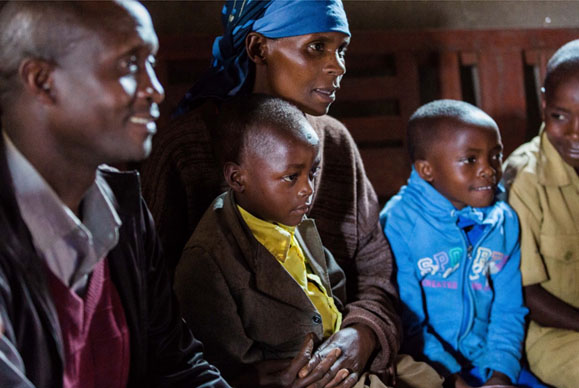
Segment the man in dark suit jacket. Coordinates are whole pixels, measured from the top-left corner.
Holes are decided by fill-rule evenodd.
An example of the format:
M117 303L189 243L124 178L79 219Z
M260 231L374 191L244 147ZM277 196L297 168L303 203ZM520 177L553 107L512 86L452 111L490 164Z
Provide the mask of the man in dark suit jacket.
M158 41L149 15L143 6L134 1L104 2L10 2L0 12L0 108L2 112L0 142L0 314L3 327L0 349L0 387L59 387L63 386L106 387L229 387L217 370L204 360L200 343L194 339L180 317L171 289L151 217L140 195L138 176L134 173L122 173L102 165L141 160L149 154L159 103L164 99L164 92L156 77L153 67Z

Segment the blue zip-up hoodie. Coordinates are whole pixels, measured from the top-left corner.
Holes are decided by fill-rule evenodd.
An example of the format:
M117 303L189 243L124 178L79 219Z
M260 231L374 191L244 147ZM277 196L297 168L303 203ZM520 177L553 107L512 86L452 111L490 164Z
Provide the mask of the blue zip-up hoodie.
M466 207L459 211L443 196L413 170L407 184L387 203L380 215L380 221L394 253L397 265L397 280L403 307L402 317L405 331L403 350L431 364L443 375L453 374L470 365L478 367L485 381L495 371L503 372L515 383L519 374L526 309L523 304L521 280L519 268L520 256L518 219L515 212L502 200L486 208ZM470 246L465 233L457 224L458 217L470 219L484 228L475 246Z

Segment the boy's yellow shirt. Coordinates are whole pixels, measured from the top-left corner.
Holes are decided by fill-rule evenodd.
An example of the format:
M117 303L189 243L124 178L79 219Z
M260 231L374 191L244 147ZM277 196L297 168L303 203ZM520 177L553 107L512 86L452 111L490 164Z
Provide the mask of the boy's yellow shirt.
M300 286L314 305L321 316L324 330L324 337L328 337L341 327L342 315L336 307L333 298L329 296L319 277L311 270L295 236L295 227L272 223L259 219L237 205L241 215L257 240L273 255Z

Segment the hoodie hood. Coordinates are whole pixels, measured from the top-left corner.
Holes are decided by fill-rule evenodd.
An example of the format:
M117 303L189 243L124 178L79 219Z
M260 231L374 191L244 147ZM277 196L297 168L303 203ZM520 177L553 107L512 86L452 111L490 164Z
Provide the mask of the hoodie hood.
M416 170L412 166L412 171L407 185L402 187L398 196L405 197L417 206L422 207L424 212L430 217L434 217L437 221L456 223L459 217L469 219L478 224L490 224L495 222L493 215L493 211L496 201L496 196L504 190L500 183L497 187L497 191L494 202L489 207L478 208L467 206L460 210L456 209L453 204L429 183L419 176Z

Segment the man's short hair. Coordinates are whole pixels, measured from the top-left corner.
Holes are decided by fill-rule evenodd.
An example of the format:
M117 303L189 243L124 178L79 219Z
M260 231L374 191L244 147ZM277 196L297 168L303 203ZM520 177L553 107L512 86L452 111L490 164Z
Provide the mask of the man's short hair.
M303 112L289 102L280 98L262 94L254 93L254 94L236 97L222 104L217 121L218 145L221 163L233 162L241 165L244 152L248 149L261 153L268 152L267 146L271 143L267 139L269 135L263 135L265 128L285 131L300 138L304 137L302 130L303 124L309 125Z
M132 29L135 24L126 12L116 12L116 7L110 7L111 1L106 8L102 2L94 1L11 1L4 5L0 11L0 101L4 94L16 88L16 81L20 64L27 58L34 58L56 63L72 49L76 41L83 38L82 29L93 31L122 31ZM126 26L119 18L129 21ZM118 8L122 6L117 3Z
M579 74L579 40L573 40L560 47L550 59L547 64L546 73L544 84L544 89L546 97L549 98L550 94L555 90L564 79L575 74Z
M465 124L472 124L477 125L486 124L496 126L494 120L483 111L477 107L466 102L456 100L445 99L434 101L426 104L417 109L410 118L407 127L407 145L410 158L413 164L416 160L426 159L427 151L431 147L434 142L439 139L441 135L441 131L451 126Z

